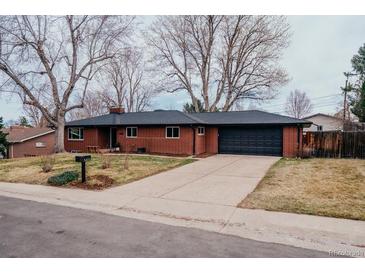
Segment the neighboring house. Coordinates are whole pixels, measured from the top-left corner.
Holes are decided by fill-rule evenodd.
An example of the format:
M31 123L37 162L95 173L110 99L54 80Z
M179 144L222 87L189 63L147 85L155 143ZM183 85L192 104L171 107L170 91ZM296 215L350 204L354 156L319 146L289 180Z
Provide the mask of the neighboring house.
M8 133L7 140L9 143L7 154L7 158L13 158L35 156L52 154L54 152L55 142L55 137L54 130L47 128L31 128L20 126L12 126L2 131Z
M66 151L77 152L86 152L95 149L105 149L117 147L123 152L132 152L143 151L153 154L188 155L197 155L206 153L213 154L218 153L264 155L270 155L290 157L298 156L302 146L302 128L310 126L311 122L256 110L236 112L221 112L188 114L175 110L169 111L162 110L146 112L127 113L121 108L112 108L109 114L91 118L66 123L65 142Z
M302 118L313 123L309 128L304 129L304 131L335 131L339 130L352 131L364 131L365 129L365 123L362 123L353 121L349 121L347 120L344 126L343 121L343 119L338 117L320 113L318 113L304 118Z
M325 131L342 130L343 128L343 120L340 118L326 114L318 113L304 118L303 119L310 121L313 123L309 128L304 129L304 131Z

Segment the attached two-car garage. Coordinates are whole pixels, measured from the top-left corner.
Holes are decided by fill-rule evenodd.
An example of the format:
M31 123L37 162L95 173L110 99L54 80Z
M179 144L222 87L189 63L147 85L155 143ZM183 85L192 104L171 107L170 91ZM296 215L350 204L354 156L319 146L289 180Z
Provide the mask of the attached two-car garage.
M207 153L238 154L259 155L263 155L285 157L296 157L301 155L302 151L302 135L303 127L309 127L311 123L307 121L285 116L257 110L249 110L245 111L215 112L196 113L192 116L197 119L209 129L206 139L206 149Z
M225 126L219 128L218 135L218 147L219 153L226 154L237 154L260 155L283 156L283 127L279 126Z

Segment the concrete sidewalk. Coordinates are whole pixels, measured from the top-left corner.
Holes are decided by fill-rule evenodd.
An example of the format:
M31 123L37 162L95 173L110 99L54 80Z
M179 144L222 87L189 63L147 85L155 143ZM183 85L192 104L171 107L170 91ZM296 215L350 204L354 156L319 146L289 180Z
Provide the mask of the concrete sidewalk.
M75 189L68 189L36 185L5 183L0 183L0 195L10 197L72 207L92 210L114 215L185 227L192 227L261 241L277 243L318 250L337 253L344 255L359 257L365 257L365 222L323 217L286 213L270 212L262 210L255 210L243 209L228 205L223 205L192 201L186 201L174 200L162 197L144 197L112 191L104 191L98 192Z

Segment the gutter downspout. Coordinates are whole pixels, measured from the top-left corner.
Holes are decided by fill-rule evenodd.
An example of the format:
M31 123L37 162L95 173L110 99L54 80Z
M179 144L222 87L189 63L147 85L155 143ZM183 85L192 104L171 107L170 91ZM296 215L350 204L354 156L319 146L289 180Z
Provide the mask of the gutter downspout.
M301 130L300 130L301 128L299 124L297 126L297 157L302 157L303 141L303 136L301 136ZM302 139L302 143L301 141Z
M192 125L193 140L193 149L192 150L194 156L195 154L195 145L196 141L195 136L195 129Z

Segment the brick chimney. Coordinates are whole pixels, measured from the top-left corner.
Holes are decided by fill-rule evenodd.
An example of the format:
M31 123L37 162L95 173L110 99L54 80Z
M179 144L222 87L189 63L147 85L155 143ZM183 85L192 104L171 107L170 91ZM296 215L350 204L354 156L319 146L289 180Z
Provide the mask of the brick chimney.
M110 107L109 109L109 113L116 113L120 114L125 112L124 108L122 107Z

